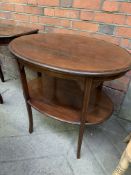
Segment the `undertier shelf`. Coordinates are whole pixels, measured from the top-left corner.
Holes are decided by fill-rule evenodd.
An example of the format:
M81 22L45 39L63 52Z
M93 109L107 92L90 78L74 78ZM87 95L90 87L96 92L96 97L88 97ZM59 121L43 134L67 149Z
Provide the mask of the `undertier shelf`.
M70 106L60 104L58 101L53 101L53 100L49 102L44 100L43 97L42 91L38 85L38 82L35 82L38 80L35 80L28 83L28 84L30 96L30 100L28 100L28 103L34 108L40 112L48 116L56 119L62 121L75 124L80 124L81 112L81 110L80 109L76 109ZM100 97L99 99L93 107L91 106L90 106L86 116L86 124L90 125L94 124L98 124L101 123L107 119L111 116L113 110L113 106L112 102L108 96L102 91L98 90L98 92Z

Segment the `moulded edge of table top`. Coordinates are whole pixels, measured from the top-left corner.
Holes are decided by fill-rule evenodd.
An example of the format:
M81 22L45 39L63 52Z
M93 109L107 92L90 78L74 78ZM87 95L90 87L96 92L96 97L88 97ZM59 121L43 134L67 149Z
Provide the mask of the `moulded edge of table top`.
M84 76L101 77L111 77L117 75L115 76L119 75L118 76L123 73L123 75L128 71L131 69L131 64L124 68L112 70L110 71L84 71L74 70L66 68L63 68L55 66L48 65L47 63L43 63L45 64L32 60L31 61L28 57L24 57L18 53L14 51L11 44L10 43L9 48L13 55L17 58L22 62L28 65L37 66L42 69L46 71L46 70L49 71L58 73L74 75L79 76ZM122 48L120 49L122 49L127 53L130 55L130 53L126 50ZM107 41L101 40L105 42Z
M29 67L34 69L35 67L37 70L39 66L39 69L44 70L41 72L48 71L49 71L53 73L53 72L57 74L57 73L59 74L63 74L63 76L65 75L69 75L81 77L90 77L99 78L97 79L101 78L107 77L107 79L105 78L104 81L110 80L112 79L116 79L116 77L120 77L122 76L130 70L131 69L130 65L128 68L122 70L120 69L121 70L116 70L113 72L97 72L79 71L70 70L66 69L62 69L58 67L55 67L41 64L34 61L29 62L29 60L25 58L24 58L17 54L12 51L9 45L9 50L11 50L11 53L17 58L21 61L20 62L24 64L29 66Z
M26 27L27 31L22 32L18 32L15 34L10 35L12 34L9 35L0 35L0 46L8 45L12 40L18 37L26 35L34 34L38 33L39 29L35 29L27 28Z
M16 35L15 33L11 34L4 35L0 34L0 39L5 38L5 39L10 38L14 38L25 35L37 33L39 30L40 29L35 29L28 27L19 26L15 25L4 24L0 23L0 28L3 28L1 26L3 25L4 26L3 29L6 28L4 29L8 28L6 29L11 29L12 30L14 28L18 28L16 27L21 28L23 29L23 33L22 30L20 32L16 32Z
M35 29L37 30L32 30L28 32L21 33L14 35L2 35L4 36L0 35L0 38L17 38L17 37L26 35L33 34L39 31L39 29Z

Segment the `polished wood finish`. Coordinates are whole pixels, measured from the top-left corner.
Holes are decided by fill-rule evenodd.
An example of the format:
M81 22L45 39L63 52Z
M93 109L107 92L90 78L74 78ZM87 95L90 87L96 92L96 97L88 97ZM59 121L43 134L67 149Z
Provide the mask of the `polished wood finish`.
M35 34L38 32L38 29L33 29L21 26L12 25L4 24L0 23L0 45L3 44L1 45L5 44L9 44L9 42L13 40L13 39L24 35Z
M84 91L84 96L83 100L82 111L80 119L80 127L79 134L78 143L77 158L80 158L80 152L82 143L83 137L85 126L86 120L86 116L89 117L87 116L89 105L90 99L92 87L93 81L94 80L90 78L85 80Z
M123 49L113 44L100 40L81 36L62 34L38 34L18 38L12 41L9 46L10 50L15 56L18 62L25 99L29 116L29 130L33 132L33 120L31 111L31 107L53 118L66 122L76 124L80 124L77 153L77 158L80 158L80 153L83 137L85 125L99 124L109 118L113 110L113 104L107 95L103 93L102 86L104 81L114 79L123 76L131 67L131 57L129 53ZM37 78L31 81L27 81L24 70L25 65L39 73Z
M20 26L16 26L4 24L0 23L0 46L7 45L14 39L20 36L32 34L36 34L38 31L38 29L32 29ZM0 64L0 77L2 82L6 81L4 79L4 77L1 66Z
M42 78L35 79L31 81L28 82L28 86L30 99L28 101L29 104L42 113L43 113L50 116L51 117L61 121L68 122L66 123L80 124L81 116L81 111L83 104L83 99L84 89L82 90L79 88L82 86L84 87L84 83L83 81L79 87L76 83L77 82L71 81L63 80L55 78L49 76L45 78L45 75L42 75ZM97 124L101 123L105 120L111 115L113 107L112 103L109 97L97 87L98 88L94 88L92 93L91 94L91 98L90 100L88 114L86 114L85 119L85 123L89 125L93 124ZM88 88L90 84L88 84L86 88ZM99 96L96 96L96 92L97 94Z
M29 132L32 133L33 131L33 120L31 107L28 103L28 101L30 98L28 88L26 77L24 66L21 66L18 61L18 64L20 72L20 76L23 88L23 92L26 104L28 114L29 120Z
M11 43L10 48L14 54L23 60L42 67L43 69L60 72L70 74L90 76L101 76L114 75L119 73L129 71L131 64L131 58L129 53L125 50L116 45L107 42L102 40L101 41L97 39L93 38L88 38L83 36L79 36L62 34L39 34L37 35L33 35L25 36L21 38L17 38L14 42Z

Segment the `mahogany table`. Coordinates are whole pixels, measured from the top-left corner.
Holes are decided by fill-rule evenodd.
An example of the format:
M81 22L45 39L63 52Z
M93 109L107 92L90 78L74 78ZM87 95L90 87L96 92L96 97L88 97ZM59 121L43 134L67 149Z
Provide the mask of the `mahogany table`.
M7 45L15 38L19 37L20 36L32 34L36 34L38 31L38 29L34 29L36 30L28 28L19 26L15 26L11 25L3 24L0 23L0 46ZM1 68L1 64L0 66L0 77L2 82L4 82L4 78L3 73ZM3 100L1 94L0 95L0 103L3 103Z
M64 34L38 34L36 35L32 35L20 37L14 40L10 43L9 48L16 58L19 66L20 75L29 118L29 133L33 132L33 120L31 107L53 118L66 122L76 124L80 124L79 136L78 141L77 158L80 158L80 153L84 131L85 125L97 124L101 123L111 116L113 109L113 104L109 97L103 92L102 87L104 81L118 78L124 75L131 67L131 57L127 51L113 44L98 39L81 36ZM28 81L26 77L25 70L26 66L34 70L42 73L42 76L32 80Z

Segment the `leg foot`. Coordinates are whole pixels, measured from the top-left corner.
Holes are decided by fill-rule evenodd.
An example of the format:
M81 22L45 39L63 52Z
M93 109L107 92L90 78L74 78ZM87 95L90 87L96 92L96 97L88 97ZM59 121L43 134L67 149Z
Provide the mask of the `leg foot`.
M4 82L4 78L3 73L0 65L0 77L2 82Z
M25 105L27 106L28 115L29 119L29 133L31 134L33 131L33 119L31 106L29 104Z
M77 155L77 159L80 159L80 155L82 143L84 132L85 125L83 124L80 125L79 134L78 144Z
M3 104L3 99L0 93L0 104Z
M87 115L88 110L90 97L91 93L92 83L92 79L86 79L85 82L84 92L83 103L81 116L80 127L79 132L78 145L77 154L77 158L80 159L80 155L82 143L84 132L86 120L86 118L88 114Z
M37 76L40 77L42 76L42 73L41 72L37 72Z

